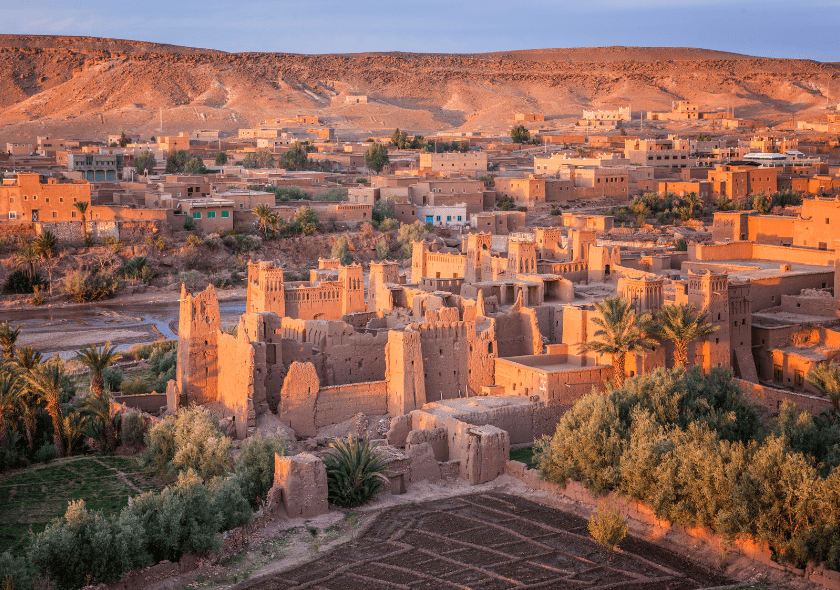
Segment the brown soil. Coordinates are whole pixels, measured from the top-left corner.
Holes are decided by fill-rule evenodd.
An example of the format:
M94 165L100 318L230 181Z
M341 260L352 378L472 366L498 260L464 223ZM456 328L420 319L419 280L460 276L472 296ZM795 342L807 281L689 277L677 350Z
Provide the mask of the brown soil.
M354 541L304 565L239 585L237 590L283 590L295 588L350 590L370 590L400 587L439 589L456 588L501 589L535 585L544 588L608 587L618 590L652 587L671 590L714 587L729 583L727 579L653 544L631 537L624 540L615 554L609 555L588 537L586 521L580 517L503 493L485 493L403 506L385 511Z
M167 132L214 129L233 134L240 127L259 125L266 118L293 117L298 114L318 115L343 138L358 138L399 128L422 133L448 129L506 131L516 110L546 113L546 127L569 128L584 108L610 108L631 103L634 111L669 109L672 100L691 99L708 109L736 108L738 116L768 118L773 122L790 122L792 113L799 117L819 114L826 103L836 104L840 98L840 65L801 60L768 59L687 48L633 48L621 47L535 50L463 55L394 53L306 55L262 53L237 54L148 43L93 38L0 35L0 122L3 141L21 141L45 134L77 139L102 139L103 134L124 129L147 137L158 134L160 107ZM347 94L368 94L369 104L346 104Z

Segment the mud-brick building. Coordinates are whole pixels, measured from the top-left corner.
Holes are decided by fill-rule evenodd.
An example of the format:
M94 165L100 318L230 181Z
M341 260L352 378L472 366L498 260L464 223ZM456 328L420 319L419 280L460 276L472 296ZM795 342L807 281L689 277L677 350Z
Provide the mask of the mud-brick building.
M77 181L63 182L53 178L46 179L38 174L32 173L19 173L16 178L6 180L0 187L0 222L23 222L27 223L81 221L80 213L73 205L78 202L90 203L91 197L90 184L86 181Z

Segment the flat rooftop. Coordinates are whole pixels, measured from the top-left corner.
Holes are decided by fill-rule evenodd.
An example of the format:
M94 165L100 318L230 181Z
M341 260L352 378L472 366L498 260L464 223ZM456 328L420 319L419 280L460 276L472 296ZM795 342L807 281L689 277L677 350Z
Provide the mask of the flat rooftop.
M723 261L708 261L704 260L686 261L682 264L693 265L699 265L703 268L715 272L727 271L730 279L751 280L757 280L796 275L833 272L832 268L820 265L812 265L794 262L783 262L771 260L747 259L735 259ZM680 276L682 280L688 280L688 271L681 271ZM791 271L783 271L779 268L785 263L791 267Z

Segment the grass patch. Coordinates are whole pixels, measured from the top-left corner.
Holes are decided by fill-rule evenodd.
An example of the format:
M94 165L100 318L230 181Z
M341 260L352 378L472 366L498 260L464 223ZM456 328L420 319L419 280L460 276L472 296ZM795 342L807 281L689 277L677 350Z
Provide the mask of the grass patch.
M0 553L10 549L15 556L22 556L27 552L29 532L37 533L42 532L51 520L64 514L70 500L84 499L88 509L116 513L128 504L129 497L140 494L135 487L143 491L159 490L163 487L149 473L141 471L133 457L98 455L90 455L57 460L47 465L37 465L0 477ZM120 477L117 471L124 473L128 483Z
M531 469L536 468L536 464L534 461L534 450L533 446L514 449L511 449L510 454L510 460L525 463L528 468Z

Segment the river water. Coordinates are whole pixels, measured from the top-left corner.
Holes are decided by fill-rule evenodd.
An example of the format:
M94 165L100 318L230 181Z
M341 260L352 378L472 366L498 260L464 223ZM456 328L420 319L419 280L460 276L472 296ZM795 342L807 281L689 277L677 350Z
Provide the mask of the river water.
M179 302L148 304L110 304L106 303L84 308L30 310L24 311L5 311L0 314L0 321L9 321L13 326L22 325L21 334L17 342L18 346L31 346L42 351L46 357L56 352L65 359L73 356L79 348L87 344L99 345L110 341L121 350L126 350L136 344L145 344L164 339L176 339L179 309ZM245 310L245 300L220 302L221 323L223 329L236 325L240 316Z

